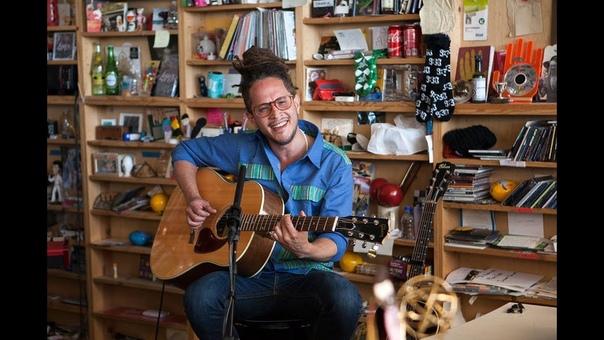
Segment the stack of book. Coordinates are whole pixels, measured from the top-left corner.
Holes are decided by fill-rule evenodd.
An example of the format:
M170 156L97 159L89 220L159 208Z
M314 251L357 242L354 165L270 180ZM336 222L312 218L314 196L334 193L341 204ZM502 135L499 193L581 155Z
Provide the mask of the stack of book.
M509 206L527 208L557 209L557 179L550 175L531 178L522 182L500 203L505 206Z
M471 202L490 197L490 180L493 169L493 167L487 167L479 165L464 165L458 164L450 178L447 190L443 197L443 201L464 202Z
M473 246L486 246L500 238L499 231L495 230L479 228L473 228L469 227L463 228L464 227L452 230L450 233L445 236L445 242L450 245Z

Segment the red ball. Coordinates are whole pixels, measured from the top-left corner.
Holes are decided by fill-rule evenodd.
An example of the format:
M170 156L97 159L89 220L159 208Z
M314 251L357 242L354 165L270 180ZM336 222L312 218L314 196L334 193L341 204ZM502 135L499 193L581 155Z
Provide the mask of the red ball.
M392 183L387 183L383 185L378 189L377 197L378 203L383 206L389 207L393 207L398 205L401 203L403 194L402 195L402 190L399 185Z
M371 200L376 201L378 200L378 189L383 185L388 183L388 181L384 178L375 178L370 184L370 196Z

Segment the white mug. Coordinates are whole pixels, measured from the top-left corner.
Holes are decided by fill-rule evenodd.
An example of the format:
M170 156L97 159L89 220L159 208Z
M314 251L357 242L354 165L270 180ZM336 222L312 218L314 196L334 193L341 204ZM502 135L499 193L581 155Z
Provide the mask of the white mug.
M389 207L378 205L378 218L384 218L389 220L389 231L393 231L399 229L400 213L400 206Z

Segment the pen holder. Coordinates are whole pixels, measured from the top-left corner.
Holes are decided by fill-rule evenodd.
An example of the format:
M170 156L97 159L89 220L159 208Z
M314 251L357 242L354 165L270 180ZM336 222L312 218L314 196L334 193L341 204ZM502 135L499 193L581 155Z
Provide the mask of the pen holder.
M208 85L207 83L208 90L208 98L220 98L223 96L224 88L224 75L220 72L208 72Z

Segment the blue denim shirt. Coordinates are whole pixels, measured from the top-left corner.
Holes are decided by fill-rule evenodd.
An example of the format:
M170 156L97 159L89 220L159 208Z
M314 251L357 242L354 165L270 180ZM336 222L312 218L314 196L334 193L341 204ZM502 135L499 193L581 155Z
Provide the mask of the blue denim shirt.
M237 175L242 164L246 166L246 180L254 180L267 189L279 195L284 200L284 212L296 217L302 209L307 216L326 216L347 217L352 214L353 186L353 177L351 161L341 149L323 139L317 126L307 121L299 120L299 127L308 135L317 137L305 156L281 171L280 162L269 147L266 139L258 130L234 134L225 134L214 137L202 137L183 141L172 150L172 162L184 160L201 167L215 167L229 173ZM312 269L329 270L333 267L333 263L342 257L348 246L348 238L337 232L309 233L309 241L319 238L329 238L336 243L339 252L327 262L319 262L303 259L299 259L276 243L270 261L263 270L271 270L304 273Z

